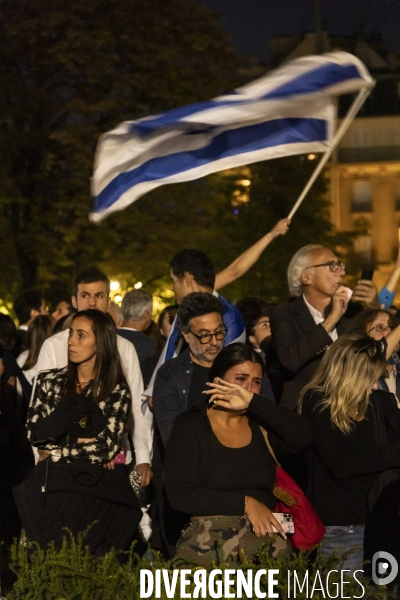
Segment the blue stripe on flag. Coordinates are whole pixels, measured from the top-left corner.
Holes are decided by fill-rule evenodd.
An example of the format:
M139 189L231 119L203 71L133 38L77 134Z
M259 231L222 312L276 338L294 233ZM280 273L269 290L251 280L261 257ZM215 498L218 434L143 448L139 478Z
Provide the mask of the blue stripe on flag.
M272 91L259 98L262 99L273 99L293 96L293 95L313 93L322 91L326 88L342 82L356 78L360 78L359 72L355 65L345 66L334 64L330 64L305 73L289 81Z
M94 200L94 210L99 211L110 207L123 194L129 189L142 182L163 179L174 175L226 157L243 154L262 149L281 145L306 142L325 141L327 137L327 122L321 119L309 118L290 118L286 119L278 119L230 130L225 131L212 138L209 143L201 148L191 151L184 151L151 159L132 170L121 173L110 182Z
M338 83L360 77L360 73L355 65L343 65L330 63L316 68L291 79L280 86L259 97L253 99L243 94L239 94L239 100L213 100L196 103L171 110L152 118L132 123L129 128L129 132L144 136L159 128L174 124L180 121L185 121L185 117L211 109L221 108L225 106L238 106L242 103L248 104L262 100L282 98L302 94L309 94L322 91L327 87L334 85Z
M183 121L185 117L208 110L212 108L234 105L238 104L238 102L226 101L217 102L213 99L208 101L200 102L170 110L160 115L145 120L135 121L130 125L129 130L130 133L135 133L141 136L151 133L153 130Z

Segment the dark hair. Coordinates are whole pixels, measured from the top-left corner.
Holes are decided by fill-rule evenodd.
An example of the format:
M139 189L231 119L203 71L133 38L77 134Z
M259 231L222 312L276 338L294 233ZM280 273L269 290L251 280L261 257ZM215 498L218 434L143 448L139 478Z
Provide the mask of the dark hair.
M0 313L0 346L2 346L4 350L12 350L15 344L17 336L17 332L15 324L11 316L7 315L3 313Z
M51 336L53 332L53 320L50 315L37 315L31 322L29 326L25 342L25 346L28 351L28 356L22 368L23 371L30 369L36 365L40 350L45 340Z
M252 346L248 341L249 336L254 335L254 329L261 317L265 317L266 316L271 317L276 308L276 304L269 304L257 297L248 296L237 301L236 306L242 315L246 330L246 341L249 346Z
M83 317L91 321L93 331L96 338L96 358L94 368L93 383L88 390L92 395L95 401L100 402L105 398L114 390L117 385L125 380L117 345L117 337L115 325L110 315L94 308L76 312L72 319L72 323L79 317ZM78 376L77 373L77 364L68 361L67 383L66 392L75 392L75 388Z
M236 365L249 361L255 364L259 364L264 375L264 364L260 354L256 352L243 343L233 343L223 348L221 351L216 357L209 371L209 381L214 381L215 377L223 378L229 369Z
M397 308L396 311L396 312L392 313L394 312L389 311L391 316L391 319L393 323L394 327L398 327L396 326L400 325L400 312Z
M67 306L68 313L70 314L74 312L75 312L75 310L72 304L70 299L67 299L63 298L57 302L56 307L62 302L64 302ZM65 314L64 316L66 316Z
M31 318L30 314L32 310L40 311L41 306L44 299L43 293L37 289L30 289L20 293L16 298L13 307L15 313L18 320L20 324L26 324Z
M215 271L213 263L205 253L196 249L185 249L178 253L170 262L170 267L173 273L177 277L182 278L185 272L190 273L194 278L197 284L207 287L213 290L215 282Z
M177 304L165 307L159 316L157 323L157 349L162 350L166 342L166 338L162 333L161 335L161 330L163 323L165 315L168 314L170 318L174 319L177 313L179 306ZM172 321L169 322L172 324Z
M187 295L181 302L177 315L177 320L179 328L186 333L187 332L189 323L191 319L211 313L217 313L223 316L223 308L221 303L217 297L207 292L194 292Z
M378 315L382 313L389 315L389 325L393 325L392 318L390 313L384 309L373 308L369 308L364 310L355 316L352 321L351 327L351 331L358 331L363 333L367 333L369 327Z
M92 267L76 275L73 286L72 296L76 297L78 292L78 288L79 284L84 283L93 283L101 281L106 284L107 292L108 296L110 292L110 281L108 277L101 271L96 267Z

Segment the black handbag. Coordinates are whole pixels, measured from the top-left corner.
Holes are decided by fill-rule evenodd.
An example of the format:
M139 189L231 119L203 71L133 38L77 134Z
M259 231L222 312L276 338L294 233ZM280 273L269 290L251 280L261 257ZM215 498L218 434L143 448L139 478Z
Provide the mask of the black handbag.
M61 462L53 462L50 457L38 463L25 480L13 489L13 493L24 529L28 538L37 542L43 547L54 540L57 546L65 535L65 522L59 507L73 502L77 507L70 528L74 534L80 533L97 520L100 522L97 527L107 529L110 525L98 516L103 514L103 507L112 507L114 530L119 532L116 538L121 539L126 536L129 542L141 519L142 513L137 498L132 489L125 465L115 465L114 469L107 469L100 465L77 459L71 463ZM100 535L106 537L112 535L112 532L106 531Z

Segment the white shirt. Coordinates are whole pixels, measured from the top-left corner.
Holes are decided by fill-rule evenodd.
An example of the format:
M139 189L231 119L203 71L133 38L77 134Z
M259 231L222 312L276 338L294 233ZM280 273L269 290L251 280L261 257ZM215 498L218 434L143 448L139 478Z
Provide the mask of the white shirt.
M303 293L303 297L304 301L314 320L317 325L322 323L325 319L325 317L315 308L309 303ZM338 339L338 334L336 328L329 333L329 335L334 342Z
M129 419L133 435L133 441L135 452L136 464L147 463L151 464L152 442L152 413L147 409L143 415L142 404L143 382L137 354L133 344L117 334L117 343L122 365L126 379L130 389L132 402L132 411ZM40 351L36 367L38 373L44 370L67 367L68 361L68 350L67 343L69 331L65 330L45 340ZM123 445L127 451L127 439ZM31 403L35 391L33 388Z

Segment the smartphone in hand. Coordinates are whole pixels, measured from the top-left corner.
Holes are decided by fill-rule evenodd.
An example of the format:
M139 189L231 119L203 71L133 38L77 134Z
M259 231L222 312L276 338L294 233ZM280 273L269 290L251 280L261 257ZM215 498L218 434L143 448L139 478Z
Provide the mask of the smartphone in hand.
M364 267L362 270L360 278L360 280L367 280L372 281L373 277L374 271L372 268L368 267Z

